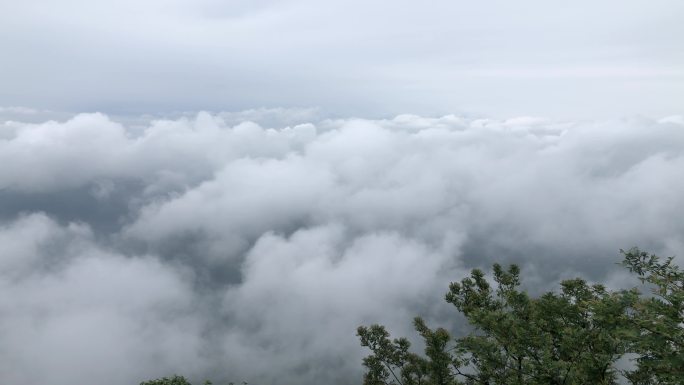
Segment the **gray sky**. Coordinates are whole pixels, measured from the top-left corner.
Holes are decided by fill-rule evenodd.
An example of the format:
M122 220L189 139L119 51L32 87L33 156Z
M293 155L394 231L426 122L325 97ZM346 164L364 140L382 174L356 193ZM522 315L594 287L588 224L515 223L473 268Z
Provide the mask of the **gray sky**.
M561 118L610 118L642 114L653 118L682 113L684 95L683 2L676 0L635 1L623 0L557 2L537 0L505 1L314 1L310 0L258 1L179 0L163 1L4 0L0 4L0 49L4 56L0 64L0 106L17 106L68 112L99 111L112 114L131 115L203 110L232 111L263 107L318 107L330 115L375 117L409 113L439 115L448 113L503 117L531 115Z

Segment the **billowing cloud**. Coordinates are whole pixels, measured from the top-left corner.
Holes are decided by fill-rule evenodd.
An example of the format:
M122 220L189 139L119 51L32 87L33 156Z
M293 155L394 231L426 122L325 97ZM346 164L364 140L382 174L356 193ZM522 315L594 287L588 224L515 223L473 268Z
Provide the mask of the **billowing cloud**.
M155 373L162 374L177 370L193 371L198 358L202 353L202 320L196 312L191 288L180 272L164 264L157 257L127 257L97 245L87 226L73 223L61 226L43 214L38 213L20 217L0 229L3 250L0 262L0 333L3 343L0 349L0 376L5 382L18 384L47 383L59 385L95 381L113 384L138 382L141 377Z
M353 335L356 325L382 321L400 333L410 334L410 318L420 313L435 323L461 328L458 319L440 299L449 281L462 277L471 267L486 267L495 261L520 263L527 283L545 289L561 278L579 275L619 286L623 278L615 264L618 249L636 245L666 255L681 254L684 247L684 127L681 117L570 122L523 116L506 120L400 115L392 119L318 119L315 110L254 110L242 113L200 114L193 118L163 119L127 125L102 114L80 114L69 120L38 123L5 122L0 128L0 163L0 195L0 377L14 384L129 383L178 371L197 379L204 377L254 383L346 383L359 380L362 351Z

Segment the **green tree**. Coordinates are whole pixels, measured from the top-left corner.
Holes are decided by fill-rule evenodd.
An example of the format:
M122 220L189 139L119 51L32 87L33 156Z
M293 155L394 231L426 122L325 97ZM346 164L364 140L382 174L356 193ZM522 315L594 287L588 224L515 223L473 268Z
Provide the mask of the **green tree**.
M635 248L625 252L621 250L625 257L623 265L638 276L641 282L651 286L651 296L644 298L639 298L629 314L629 320L632 324L632 332L629 337L632 344L632 351L638 354L636 370L625 374L635 384L655 384L680 385L684 383L684 273L673 262L673 258L667 258L664 262L656 256ZM640 295L636 290L628 293L636 298Z
M185 377L176 375L171 376L173 377L165 377L153 380L145 381L140 383L140 385L192 385Z
M192 385L185 377L176 375L171 376L173 377L165 377L157 379L145 381L141 382L140 385ZM206 379L202 385L213 385L212 381ZM229 382L228 385L234 385L234 382ZM249 385L245 382L242 382L243 385Z
M419 356L410 352L410 343L404 338L391 340L388 332L380 325L357 328L361 343L372 351L364 360L365 371L364 384L433 385L479 384L483 385L562 384L617 384L618 373L613 364L627 352L638 353L637 370L622 372L635 384L684 384L682 373L682 274L670 259L661 264L655 256L644 257L642 252L634 249L624 253L627 266L657 288L654 298L643 299L637 290L610 292L601 285L591 285L580 279L562 281L559 293L548 292L535 299L520 289L520 270L515 264L506 269L495 263L493 268L494 288L481 270L474 269L468 278L450 285L446 300L457 308L474 328L473 332L461 338L452 338L445 329L430 330L421 318L414 319L414 326L425 342L425 355Z

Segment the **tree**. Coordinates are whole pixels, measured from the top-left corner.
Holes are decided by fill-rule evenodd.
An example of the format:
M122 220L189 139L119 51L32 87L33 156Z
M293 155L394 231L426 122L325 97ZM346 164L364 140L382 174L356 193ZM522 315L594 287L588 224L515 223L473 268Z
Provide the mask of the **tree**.
M370 348L371 353L363 362L367 370L363 380L365 385L446 385L469 384L493 385L550 384L616 384L619 372L613 364L627 352L639 353L636 370L622 372L633 384L684 384L682 353L682 274L670 259L661 264L655 256L646 257L636 248L625 253L625 264L646 281L656 286L656 296L644 300L636 290L611 292L601 285L590 285L582 279L563 280L559 293L549 292L535 299L520 289L520 270L515 264L504 270L498 263L493 266L494 289L481 270L475 269L468 278L450 285L446 300L457 308L474 328L473 332L461 338L454 338L444 329L431 330L420 317L414 320L414 326L425 342L425 356L420 356L410 352L410 343L404 338L392 340L383 325L359 326L358 331L362 346Z
M634 248L626 252L621 250L625 257L623 265L638 276L642 283L651 285L651 296L637 301L629 315L629 320L632 325L630 337L633 351L639 355L637 359L637 369L626 375L635 384L665 384L680 385L684 383L684 273L673 262L673 258L668 258L663 262L656 256ZM638 292L634 291L629 293L634 297L638 297Z
M173 377L165 377L158 379L141 382L140 385L192 385L185 377L176 375L171 376Z
M165 377L157 379L145 381L141 382L140 385L192 385L185 377L176 375L171 376L173 377ZM213 383L209 380L205 380L203 385L212 385ZM234 385L234 382L229 382L228 385ZM243 385L248 385L246 382L242 382Z

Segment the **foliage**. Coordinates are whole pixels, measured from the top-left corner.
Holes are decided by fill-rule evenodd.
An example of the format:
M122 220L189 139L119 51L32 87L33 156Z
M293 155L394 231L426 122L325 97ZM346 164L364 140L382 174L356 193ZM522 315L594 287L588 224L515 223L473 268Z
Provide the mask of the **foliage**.
M673 258L669 258L662 262L659 257L636 249L621 252L626 256L622 264L638 276L642 283L648 283L652 288L650 297L637 301L628 317L632 325L631 343L633 351L638 354L636 370L626 375L635 384L675 384L680 385L684 383L684 273L672 262ZM637 292L629 292L633 296L637 296Z
M165 377L153 380L145 381L140 383L140 385L193 385L189 381L182 376L174 375L169 378ZM205 380L203 385L212 385L213 383L209 380ZM228 385L234 385L231 381ZM244 381L242 385L247 385Z
M193 385L189 381L184 378L186 377L175 375L174 373L173 377L165 377L159 378L155 380L150 380L141 382L140 385ZM213 383L209 380L204 380L203 385L213 385ZM250 385L246 382L242 381L242 385ZM235 385L235 382L229 382L228 385Z
M368 347L372 353L362 361L366 369L364 385L438 385L479 384L483 385L562 384L616 384L619 372L613 364L629 351L638 354L636 370L620 372L634 384L683 384L682 321L683 280L681 271L669 259L662 264L657 257L633 249L625 253L624 264L646 282L655 286L653 297L643 299L637 290L610 292L601 285L591 285L580 279L562 281L560 293L548 292L535 299L520 289L520 270L515 264L506 269L497 264L493 266L495 288L491 286L482 271L475 269L468 278L450 285L445 299L460 311L474 328L474 333L455 339L444 329L430 330L422 319L416 318L413 323L426 345L424 357L411 353L409 340L392 338L382 325L362 326L357 329L362 346Z
M193 385L189 381L182 376L174 375L171 377L165 377L158 379L141 382L140 385Z

